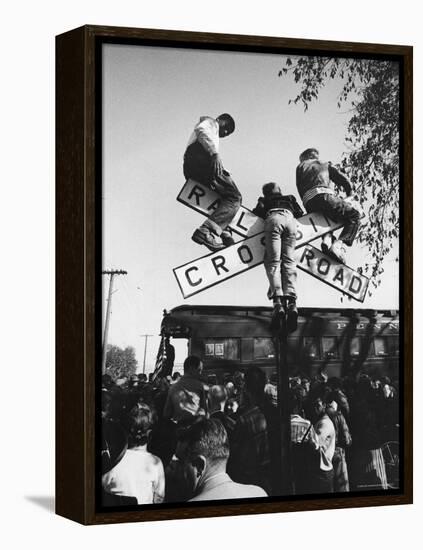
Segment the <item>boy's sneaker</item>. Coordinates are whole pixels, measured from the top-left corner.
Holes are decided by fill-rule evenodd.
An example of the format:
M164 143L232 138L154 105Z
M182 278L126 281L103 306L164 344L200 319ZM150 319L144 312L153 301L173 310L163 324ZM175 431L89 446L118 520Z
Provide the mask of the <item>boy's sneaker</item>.
M222 241L222 239L205 228L198 228L192 235L191 239L198 244L204 245L210 250L214 252L225 248L225 246Z
M280 303L276 303L275 305L274 303L274 308L272 313L271 324L271 329L277 331L281 330L284 324L285 320L285 310L282 304Z
M291 333L296 331L298 324L298 312L296 304L295 298L286 298L286 304L285 308L287 320L287 333Z
M344 264L346 263L346 250L341 240L336 240L333 244L329 250L329 255L341 263Z
M231 246L235 244L235 241L229 232L225 231L221 233L221 239L224 246L227 247Z
M327 233L322 237L321 248L322 252L325 254L329 254L330 249L335 239L332 234L333 233Z

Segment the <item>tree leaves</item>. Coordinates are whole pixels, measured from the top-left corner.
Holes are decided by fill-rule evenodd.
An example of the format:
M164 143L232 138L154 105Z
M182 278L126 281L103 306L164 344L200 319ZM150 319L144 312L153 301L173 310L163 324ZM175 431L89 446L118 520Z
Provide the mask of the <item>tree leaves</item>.
M133 347L129 346L124 349L114 345L107 345L106 366L106 373L111 375L114 380L124 377L128 377L136 373L137 367L137 362L135 354L135 350Z
M363 267L364 273L372 278L373 286L379 286L383 271L382 262L397 243L399 231L399 67L397 62L362 59L327 58L311 56L288 58L278 76L286 78L291 75L300 88L296 97L289 100L288 105L301 103L305 111L318 99L320 91L330 79L339 83L340 89L337 100L338 109L348 101L351 107L351 116L348 124L345 142L349 150L344 153L340 167L350 179L354 187L354 197L360 204L366 215L366 221L361 228L357 239L368 247L373 261Z

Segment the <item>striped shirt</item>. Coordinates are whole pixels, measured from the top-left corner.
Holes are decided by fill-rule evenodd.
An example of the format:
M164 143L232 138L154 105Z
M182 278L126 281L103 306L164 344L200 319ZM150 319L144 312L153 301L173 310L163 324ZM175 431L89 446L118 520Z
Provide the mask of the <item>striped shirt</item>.
M312 431L313 431L313 427L309 430L311 423L309 420L305 419L300 416L296 414L291 414L291 442L296 444L302 442L304 437L309 429L306 439L308 440Z

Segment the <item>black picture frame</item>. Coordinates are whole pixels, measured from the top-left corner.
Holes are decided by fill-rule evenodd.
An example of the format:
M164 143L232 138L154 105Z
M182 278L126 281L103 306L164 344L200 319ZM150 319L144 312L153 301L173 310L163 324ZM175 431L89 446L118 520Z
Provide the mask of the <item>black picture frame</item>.
M85 26L59 35L56 40L56 261L56 508L58 514L84 524L95 524L310 510L403 504L413 503L412 471L413 467L412 444L413 417L412 388L412 274L413 252L412 229L412 47L405 46L339 42L269 37L94 26ZM400 64L401 86L401 167L402 171L400 257L402 364L402 480L401 491L330 497L269 498L235 503L168 504L109 510L100 509L96 500L98 414L98 366L101 355L101 250L101 115L101 46L106 43L137 44L159 47L180 47L251 52L310 53L317 55L372 56L398 60Z

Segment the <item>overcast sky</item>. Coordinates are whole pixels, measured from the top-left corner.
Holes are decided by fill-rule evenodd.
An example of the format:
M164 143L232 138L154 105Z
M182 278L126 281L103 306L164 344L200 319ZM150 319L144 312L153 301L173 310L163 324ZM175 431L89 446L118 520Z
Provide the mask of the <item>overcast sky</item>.
M215 116L228 111L236 121L236 132L220 142L220 151L225 168L230 171L242 194L244 205L253 209L264 182L275 181L281 184L283 192L297 195L295 183L295 170L300 152L309 147L318 147L322 159L338 163L345 149L345 136L350 113L337 109L336 102L341 83L330 82L305 114L301 106L288 105L288 100L296 95L297 87L289 77L279 78L278 73L284 62L282 55L114 45L104 45L103 50L103 269L125 269L129 274L115 278L108 342L123 347L130 345L135 347L140 368L143 362L144 344L143 334L152 334L147 349L147 370L153 368L158 347L160 324L163 310L186 304L271 305L266 296L268 284L262 265L184 301L171 269L208 253L207 249L192 242L191 235L205 218L175 200L184 183L182 158L189 137L200 115ZM341 293L298 270L298 306L398 308L398 265L391 256L386 263L383 282L364 303L354 301L341 303ZM350 249L347 264L355 269L365 264L367 251L357 246ZM105 306L108 278L103 277Z

